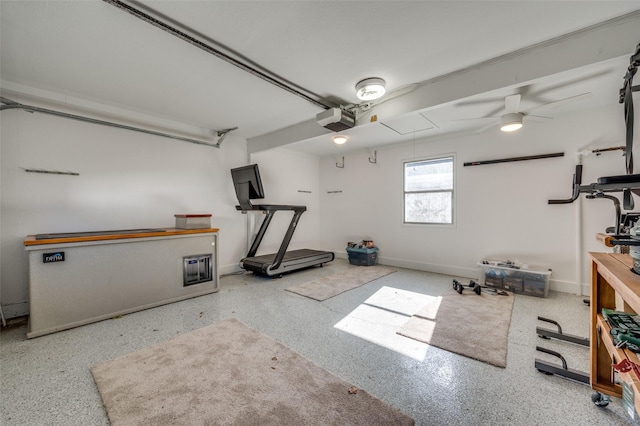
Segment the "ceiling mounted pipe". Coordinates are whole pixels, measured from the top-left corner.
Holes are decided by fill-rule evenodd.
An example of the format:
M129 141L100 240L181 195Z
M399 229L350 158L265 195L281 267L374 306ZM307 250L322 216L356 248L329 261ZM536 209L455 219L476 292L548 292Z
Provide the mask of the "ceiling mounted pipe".
M103 0L103 1L120 9L170 34L227 62L288 92L300 97L313 104L326 110L332 107L319 101L265 73L242 62L215 48L187 34L182 31L167 24L119 0ZM313 93L305 89L307 93Z
M0 106L0 111L11 109L20 109L31 112L37 112L80 121L133 131L139 132L191 143L213 147L220 148L220 144L226 135L231 131L237 129L237 127L216 132L219 137L217 143L211 143L199 140L177 136L169 134L140 128L77 115L48 109L27 105L21 104L0 96L0 102L5 105Z

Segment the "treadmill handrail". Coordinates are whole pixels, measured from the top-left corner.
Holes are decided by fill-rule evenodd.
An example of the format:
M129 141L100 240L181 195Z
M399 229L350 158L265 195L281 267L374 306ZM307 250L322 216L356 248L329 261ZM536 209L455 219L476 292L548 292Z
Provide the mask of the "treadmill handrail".
M276 255L272 264L268 266L268 269L275 269L279 268L285 256L288 247L300 217L307 209L306 206L280 205L258 204L260 205L252 205L251 211L266 211L266 216L262 223L247 255L248 258L255 256L270 223L276 211L293 211L294 213L284 238ZM236 206L237 210L247 211L240 206Z

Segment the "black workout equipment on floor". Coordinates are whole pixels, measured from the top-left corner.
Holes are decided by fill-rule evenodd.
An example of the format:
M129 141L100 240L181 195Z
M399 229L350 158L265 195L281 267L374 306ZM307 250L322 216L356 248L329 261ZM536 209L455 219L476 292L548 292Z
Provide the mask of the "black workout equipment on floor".
M491 295L495 295L508 296L508 293L504 291L491 288L483 287L478 283L472 280L470 282L468 285L463 284L454 278L452 285L454 290L456 290L461 295L466 287L475 293L475 294L479 295L482 293L482 289L484 288L486 293Z
M590 375L581 371L568 368L565 358L558 352L538 346L536 346L536 350L559 358L562 364L561 366L543 361L539 359L535 358L535 368L542 373L549 375L556 375L567 378L586 385L590 386ZM599 392L596 391L591 394L591 399L594 404L599 407L605 407L610 403L611 399L610 397Z
M481 289L479 285L478 285L472 280L469 285L465 285L461 283L455 279L453 279L453 284L452 282L453 289L457 291L461 295L466 287L467 288L479 295L481 294Z
M314 266L321 266L325 263L333 261L335 256L333 252L305 249L287 251L288 247L301 215L306 211L306 206L280 205L252 205L251 200L264 198L264 193L257 163L232 169L231 174L239 204L236 209L243 212L252 211L261 211L266 215L245 258L240 261L240 266L244 269L262 275L276 277L286 273ZM277 211L293 211L293 216L279 249L277 253L259 256L255 256L274 215Z
M590 386L590 378L589 374L581 371L568 368L566 360L560 353L540 346L536 346L536 350L556 357L561 361L561 365L559 365L541 360L537 358L535 360L535 367L538 371L548 375L555 375L564 377ZM559 323L553 320L539 316L538 320L550 323L556 325L557 331L550 330L545 328L537 327L536 332L539 337L546 339L555 339L565 341L579 345L589 347L590 343L588 338L584 338L564 333ZM595 392L592 396L592 400L596 406L605 407L611 401L608 396Z
M589 375L581 371L568 368L565 358L558 352L538 346L536 346L536 350L545 353L555 356L561 360L563 366L560 366L535 358L535 368L541 372L550 375L557 375L589 385L590 383Z
M536 328L536 332L539 337L546 339L554 338L560 340L566 341L580 345L584 346L589 347L589 339L569 334L563 333L562 329L559 323L553 320L546 318L538 316L538 320L550 323L556 325L557 331L550 330L545 328L539 327Z

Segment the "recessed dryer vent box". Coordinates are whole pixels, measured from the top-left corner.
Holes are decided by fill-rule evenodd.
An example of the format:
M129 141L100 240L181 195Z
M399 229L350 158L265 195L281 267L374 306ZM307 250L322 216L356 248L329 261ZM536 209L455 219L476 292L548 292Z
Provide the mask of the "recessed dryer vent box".
M213 281L212 254L204 254L202 255L188 256L183 258L183 286L186 287L192 285L210 281Z
M175 214L175 227L179 229L206 229L211 228L211 214Z

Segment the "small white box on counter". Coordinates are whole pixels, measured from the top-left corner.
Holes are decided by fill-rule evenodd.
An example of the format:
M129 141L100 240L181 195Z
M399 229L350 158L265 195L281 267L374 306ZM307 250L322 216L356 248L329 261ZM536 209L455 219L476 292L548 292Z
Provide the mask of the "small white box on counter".
M175 227L179 229L206 229L211 228L211 214L175 214Z

